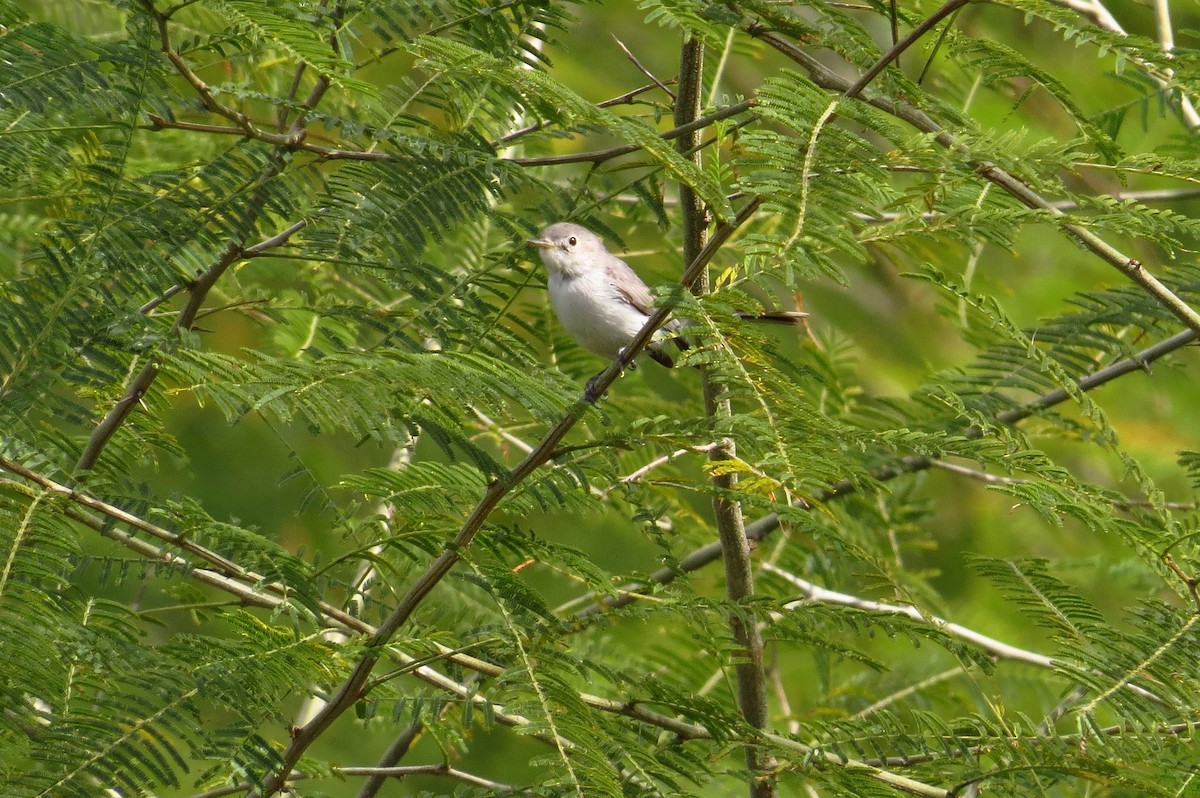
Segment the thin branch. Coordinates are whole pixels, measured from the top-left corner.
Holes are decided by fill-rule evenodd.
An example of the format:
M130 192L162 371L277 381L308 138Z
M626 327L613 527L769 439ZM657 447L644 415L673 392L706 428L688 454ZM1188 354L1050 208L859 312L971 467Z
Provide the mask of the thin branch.
M653 83L637 88L596 104L598 108L605 108L630 103L640 95L660 87L658 84ZM491 148L498 150L507 144L520 137L543 129L551 123L547 122L538 122L512 132L490 143ZM668 84L675 81L667 81Z
M804 759L814 759L841 767L850 772L862 773L873 779L904 793L931 798L956 798L957 792L937 787L889 771L873 763L863 760L857 760L834 753L823 748L802 743L778 734L769 733L762 735L768 743L799 755Z
M494 793L504 795L517 792L517 788L451 767L447 764L388 767L357 767L345 766L332 768L334 775L355 776L369 776L387 778L402 778L414 775L443 775L468 784L490 790Z
M873 612L906 616L917 622L940 630L951 636L969 643L985 651L995 658L1020 662L1050 669L1055 667L1054 661L1049 657L1016 647L938 617L924 614L915 606L889 604L866 599L824 588L769 563L763 563L761 567L766 571L781 577L804 594L804 600L788 602L783 607L792 611L808 602L832 604L853 607Z
M708 444L684 447L654 459L627 475L618 479L615 485L611 486L604 491L605 496L609 493L618 485L628 485L638 482L653 470L690 453L709 453L717 446L716 442Z
M1200 580L1195 576L1184 571L1170 555L1166 555L1163 559L1168 568L1173 571L1188 589L1198 610L1200 610Z
M142 6L155 21L159 34L160 48L178 72L192 87L200 99L202 105L211 112L235 122L239 127L245 129L254 127L243 113L219 103L214 97L208 84L193 71L171 43L169 27L170 13L160 13L155 9L152 0L138 0Z
M1096 199L1107 198L1120 202L1137 202L1141 203L1160 202L1172 202L1200 197L1200 188L1188 187L1175 189L1157 189L1130 191L1120 191L1109 194L1096 195ZM890 211L869 214L860 212L854 214L855 218L869 224L898 220L908 215L901 212ZM1063 199L1049 202L1054 208L1061 211L1076 210L1084 206L1081 200ZM935 210L923 212L919 218L926 221L937 219L944 214Z
M972 479L990 484L1005 485L1028 484L1029 480L992 474L945 461L933 458L930 462L931 466Z
M407 753L420 734L425 728L425 724L419 716L411 721L392 742L378 760L377 767L393 767ZM386 778L380 775L371 775L364 781L355 798L374 798L386 783ZM451 704L447 701L443 706L443 713L449 709Z
M533 446L509 431L479 409L472 406L471 409L477 417L487 428L482 434L493 434L499 437L527 455L533 451Z
M874 702L851 716L850 720L856 720L866 717L931 686L962 675L964 671L959 665L904 687Z
M1029 479L1003 476L989 473L942 460L931 460L931 466L975 480L994 485L1019 485L1030 484L1035 481ZM1152 506L1149 501L1124 498L1112 501L1113 506L1118 509L1127 509L1135 507L1145 507ZM1192 502L1163 502L1161 506L1175 510L1192 510L1198 506Z
M589 163L598 164L642 149L641 145L632 144L619 146L597 151L562 155L511 159L511 162L521 166L546 166L576 163ZM660 134L660 138L667 140L677 139L702 129L717 121L742 113L755 105L754 99L748 99L698 118L690 122L677 124L677 126Z
M187 288L185 284L176 284L167 289L157 296L147 302L137 310L141 314L148 314L159 306Z
M148 313L184 290L192 291L191 296L170 330L175 332L182 328L181 321L187 313L190 317L187 323L189 327L201 314L199 307L207 296L208 289L200 290L202 281L210 280L209 287L228 266L242 258L259 256L274 248L287 242L290 237L307 225L307 220L301 220L278 234L246 249L239 249L232 243L225 253L201 278L189 285L177 284L169 288L139 308L139 313ZM94 430L76 467L77 471L91 468L108 442L146 392L158 373L158 368L152 359L127 387L124 395Z
M399 779L419 775L445 776L467 784L489 790L498 795L509 795L524 791L510 785L484 778L444 763L438 764L392 767L342 766L331 766L329 775L350 777L363 776L385 780L391 778ZM194 795L192 798L218 798L244 792L253 788L252 783L246 782L241 784L217 788ZM311 773L313 774L295 773L288 780L288 784L309 779L326 778L327 774Z
M288 125L288 119L290 112L290 106L295 103L301 81L308 65L304 62L300 62L297 66L284 103L281 104L277 114L277 131L282 133Z
M639 71L653 82L656 86L664 91L672 100L676 100L676 95L667 86L645 67L629 49L614 33L610 32L610 34L618 46L627 57Z
M1146 370L1151 363L1197 340L1200 336L1188 329L1145 349L1135 355L1080 379L1076 384L1077 389L1086 392L1132 372ZM650 576L648 585L667 585L680 575L698 570L721 558L721 547L717 541L694 550L679 561L677 565L660 569ZM995 421L1001 424L1014 424L1071 398L1065 389L1055 389L1022 406L997 414ZM576 616L582 618L612 608L624 606L641 598L650 589L647 584L634 583L620 588L620 595L601 599L577 612ZM871 475L872 480L881 482L930 468L931 461L924 457L908 456L887 467L876 470ZM809 510L813 507L857 492L859 483L843 480L817 493L808 501L801 499L792 505L798 509ZM780 521L778 514L771 513L747 525L746 534L749 540L758 541L767 537L779 527ZM962 433L971 439L981 437L984 431L974 426Z
M794 736L798 736L801 728L799 718L794 714L777 660L778 646L773 649L775 655L771 664L766 670L767 677L771 684L775 697L780 709L779 714L786 719L788 733Z
M248 122L246 127L217 125L170 120L150 113L149 117L153 129L172 129L213 134L238 136L261 141L289 150L297 150L311 153L325 159L333 160L387 161L396 160L396 156L391 153L376 151L361 151L327 147L311 143L296 133L281 134L264 130ZM297 122L301 121L302 117L298 117Z
M134 378L128 384L122 396L101 420L91 434L75 467L76 472L86 471L93 468L107 445L145 395L159 373L159 364L157 356L152 355ZM189 297L171 327L171 334L190 329L211 288L230 266L240 258L243 252L242 245L236 241L230 241L223 252L189 287ZM259 210L251 205L246 214L251 217L257 217ZM278 170L281 166L268 166L266 170Z
M1129 358L1119 361L1077 381L1076 388L1081 391L1088 391L1101 386L1115 379L1135 371L1149 371L1149 366L1158 359L1196 341L1200 336L1194 330L1185 330L1142 350ZM1070 395L1066 389L1060 388L1049 392L1017 408L997 414L996 420L1000 423L1007 424L1015 423L1069 399Z
M769 744L798 754L805 759L811 759L841 767L851 771L862 772L879 781L911 794L939 798L952 798L950 792L882 769L875 765L841 756L825 749L794 740L782 735L767 732L761 734L762 740ZM637 719L674 733L681 740L714 740L710 729L650 710L638 702L621 702L584 695L582 697L587 706Z
M1170 54L1174 49L1174 36L1170 13L1169 0L1154 0L1155 19L1159 42L1164 52Z
M950 0L913 29L906 37L895 44L844 93L847 98L857 97L892 61L898 59L900 55L914 44L927 32L945 18L974 0Z

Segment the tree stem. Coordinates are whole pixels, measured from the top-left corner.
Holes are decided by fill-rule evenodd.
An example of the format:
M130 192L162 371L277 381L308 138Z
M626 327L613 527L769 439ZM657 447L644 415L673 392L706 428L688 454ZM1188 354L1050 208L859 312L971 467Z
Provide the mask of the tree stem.
M736 604L749 598L755 593L749 543L746 537L741 504L724 496L737 485L735 474L718 474L711 479L718 492L712 503L725 566L727 597ZM735 608L729 615L731 634L740 652L735 670L738 705L744 720L756 730L766 731L769 720L766 701L766 684L763 663L763 645L759 627L750 613ZM677 129L687 126L700 117L703 77L704 44L693 36L683 43L674 120ZM683 228L683 253L685 262L693 263L706 244L708 219L700 198L689 186L680 185ZM753 739L745 747L745 762L751 778L750 798L774 798L775 782L768 774L774 766ZM701 369L706 415L728 417L732 409L721 384L708 369ZM679 137L679 150L699 164L701 155L698 147L701 131L697 129ZM710 461L732 460L737 454L733 439L723 438L713 443L709 452ZM691 286L694 293L700 295L709 291L708 275L704 271Z

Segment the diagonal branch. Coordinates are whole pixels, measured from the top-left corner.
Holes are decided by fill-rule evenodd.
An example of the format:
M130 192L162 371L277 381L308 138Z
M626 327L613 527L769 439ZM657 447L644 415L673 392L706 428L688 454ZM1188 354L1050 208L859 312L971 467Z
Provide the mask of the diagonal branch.
M93 430L75 467L76 472L86 471L93 468L107 445L145 395L158 375L160 368L158 357L152 355L135 377L128 384L122 396L105 415ZM189 287L189 297L170 329L172 335L182 330L190 329L211 288L230 266L241 258L243 250L241 242L231 241L217 258ZM258 216L258 208L249 208L248 215L252 220Z
M618 46L637 69L673 100L677 99L675 93L670 90L664 82L659 79L639 61L639 60L619 38L614 33L610 32L610 34Z
M919 623L927 625L975 646L995 658L1015 661L1048 669L1057 667L1053 658L1008 644L956 623L924 613L915 605L898 605L870 600L825 588L769 563L763 563L763 569L778 576L804 593L804 599L789 602L783 607L792 611L806 602L833 604L866 610L870 612L905 616ZM1162 700L1149 691L1131 683L1124 685L1141 696L1158 702Z
M631 104L638 96L658 88L660 84L651 83L629 91L615 97L600 102L595 105L600 109L622 104ZM491 142L490 146L494 149L498 150L520 137L546 128L551 123L541 121L511 132Z
M520 158L514 158L511 162L521 166L539 166L558 165L584 162L598 164L642 149L641 145L629 144L596 151L555 156ZM717 121L728 118L747 111L755 105L755 100L748 99L686 122L677 122L675 127L660 134L660 138L667 140L681 139L699 131Z
M171 335L191 328L212 287L231 265L245 258L261 256L273 248L282 245L307 225L307 220L301 220L275 235L251 247L244 247L239 241L230 241L219 257L194 281L188 285L174 285L141 307L140 312L147 313L181 291L187 290L189 296L170 329ZM156 378L160 369L158 358L152 355L135 377L128 383L122 396L94 428L75 467L76 473L93 468L107 445L145 395ZM252 222L258 215L258 209L251 206L248 215ZM260 184L270 177L264 173L259 179Z
M897 42L872 65L844 94L848 97L857 97L889 64L898 59L900 55L915 44L927 32L944 19L974 0L950 0L915 27L905 38Z

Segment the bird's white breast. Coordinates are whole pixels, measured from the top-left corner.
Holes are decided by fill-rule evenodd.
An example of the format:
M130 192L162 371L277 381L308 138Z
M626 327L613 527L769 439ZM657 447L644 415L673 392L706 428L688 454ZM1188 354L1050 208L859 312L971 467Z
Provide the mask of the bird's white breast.
M555 312L565 329L581 346L602 357L614 358L622 348L628 345L647 320L647 316L627 302L601 273L589 272L568 277L552 272L549 277L549 294Z

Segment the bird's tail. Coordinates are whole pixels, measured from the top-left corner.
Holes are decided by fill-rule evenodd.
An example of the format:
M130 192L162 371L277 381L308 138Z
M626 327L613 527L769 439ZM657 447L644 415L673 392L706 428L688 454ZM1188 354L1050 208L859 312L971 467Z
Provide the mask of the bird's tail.
M739 319L750 321L789 325L797 325L801 323L803 319L809 316L809 313L798 311L771 311L762 313L749 313L739 312L736 314Z
M687 324L679 319L671 319L660 331L660 338L647 346L647 355L668 368L675 367L674 359L666 349L667 340L671 341L682 351L689 349L691 344L682 335L675 335L668 339L667 335L686 330ZM785 325L798 325L810 314L799 311L769 311L761 313L751 313L737 312L737 317L743 320Z

